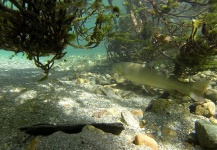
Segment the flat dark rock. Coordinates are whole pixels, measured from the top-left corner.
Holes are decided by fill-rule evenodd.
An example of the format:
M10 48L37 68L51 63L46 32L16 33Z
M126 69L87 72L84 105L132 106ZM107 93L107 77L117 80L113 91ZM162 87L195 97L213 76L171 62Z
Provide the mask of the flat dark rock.
M81 132L83 127L87 125L91 125L99 129L100 129L105 132L114 134L115 135L119 135L124 129L123 124L119 123L93 123L89 124L84 124L66 125L62 125L44 124L39 124L28 127L19 128L19 130L23 131L27 134L33 135L36 136L40 135L47 136L55 132L60 131L70 134L75 134Z

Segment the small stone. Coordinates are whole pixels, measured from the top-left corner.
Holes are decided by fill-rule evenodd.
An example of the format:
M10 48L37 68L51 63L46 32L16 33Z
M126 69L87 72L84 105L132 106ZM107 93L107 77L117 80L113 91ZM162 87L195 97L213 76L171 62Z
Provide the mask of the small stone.
M181 80L184 82L189 82L189 79L186 78L186 79Z
M177 107L177 103L174 101L170 99L164 99L160 98L158 99L157 99L152 102L151 111L157 113L163 113L168 112L175 109L173 108L176 107Z
M40 140L39 136L37 136L33 139L32 139L28 146L28 149L31 150L35 150L36 149L38 144L39 144Z
M136 110L132 110L131 113L135 116L141 118L143 117L143 111L140 109L134 109Z
M140 123L140 128L144 128L147 123L147 121L145 120L141 120Z
M109 85L110 83L110 79L106 79L108 78L101 76L103 77L98 77L95 79L95 83L101 85Z
M163 140L170 140L177 139L177 132L174 130L167 127L164 127L161 132L162 132Z
M77 83L82 84L87 83L87 80L82 78L77 78Z
M184 145L186 150L193 150L194 148L194 146L187 142L183 142L183 146Z
M103 131L91 125L87 125L81 130L85 131L83 130L87 130L99 133L100 134L105 135L107 134Z
M105 76L107 79L111 79L111 75L107 74L105 74Z
M102 91L103 95L110 97L116 97L116 95L114 91L109 87L101 87L100 90Z
M199 77L206 78L206 75L201 73L200 75L201 76Z
M198 138L197 139L197 134L195 133L190 133L188 136L187 141L188 143L196 145L199 145Z
M203 71L204 74L209 76L210 75L213 73L209 70L205 71Z
M116 83L124 83L126 79L122 76L119 76L116 72L113 76L113 80L114 79Z
M158 145L156 141L152 138L146 135L139 133L141 134L139 134L135 136L135 141L133 142L137 145L142 145L147 146L153 149L154 150L158 150Z
M210 117L209 120L210 122L217 125L217 119L213 117Z
M97 112L96 112L92 114L92 117L99 118L100 118L108 114L108 111L106 110L102 110Z
M192 100L190 96L184 96L183 95L182 100L186 102L187 101L191 101Z
M202 79L197 75L196 75L192 77L192 81L198 81ZM191 80L190 79L190 81L191 81Z
M206 102L198 105L196 106L195 113L197 115L201 115L209 118L210 117L214 116L215 114L215 105L212 101L206 100Z
M206 98L209 99L214 102L217 102L217 90L215 89L209 89L204 93Z
M198 139L199 142L202 147L207 148L217 148L217 125L216 125L204 120L200 120L195 123L195 129Z
M131 127L136 128L140 128L139 120L135 119L131 112L126 110L127 111L122 111L121 114L122 118L125 123Z
M101 89L100 88L96 88L94 91L95 94L103 95L103 93Z

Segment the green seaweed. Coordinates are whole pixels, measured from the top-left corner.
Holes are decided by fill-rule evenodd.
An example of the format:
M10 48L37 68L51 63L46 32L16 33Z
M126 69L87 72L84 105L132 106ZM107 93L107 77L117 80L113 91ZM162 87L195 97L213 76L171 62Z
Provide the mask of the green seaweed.
M171 0L166 1L162 0L149 0L145 1L137 0L127 0L123 3L126 9L126 14L120 16L119 23L119 28L112 37L107 40L107 56L111 64L122 61L128 61L140 63L146 62L157 65L166 65L167 71L178 76L185 76L195 74L200 71L203 71L209 69L216 69L217 65L216 59L217 49L217 23L216 19L217 15L217 1L213 0L207 1Z
M112 30L113 23L112 19L116 17L115 14L119 13L118 7L114 6L107 6L103 5L101 0L94 0L91 4L85 0L24 0L9 0L11 1L1 0L0 3L0 48L8 51L12 51L16 53L23 53L27 55L27 59L35 61L35 65L43 70L46 75L47 75L54 64L54 60L61 59L66 54L63 51L68 44L76 48L78 47L86 49L96 47ZM46 56L51 56L53 57L45 64L41 63L40 58ZM86 27L86 23L90 20L96 20L92 27ZM77 41L84 40L88 44L82 45Z

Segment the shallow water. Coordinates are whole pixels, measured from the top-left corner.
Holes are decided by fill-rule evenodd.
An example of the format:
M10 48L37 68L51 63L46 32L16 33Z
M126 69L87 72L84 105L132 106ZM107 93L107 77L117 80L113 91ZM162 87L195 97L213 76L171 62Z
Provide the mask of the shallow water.
M163 91L158 89L153 88L151 92L138 85L133 84L127 81L119 84L114 81L114 74L106 58L106 47L102 41L99 46L93 49L76 49L69 46L63 51L68 53L60 60L56 60L54 66L50 71L48 79L41 82L37 82L44 75L43 71L35 66L34 61L26 59L26 55L21 53L18 54L11 59L9 58L15 54L8 51L0 50L0 135L0 149L25 149L32 143L42 149L61 148L69 148L83 146L83 149L102 149L106 150L115 149L124 149L145 150L150 148L133 144L136 133L151 134L158 143L161 150L167 150L174 149L181 150L185 148L183 142L188 134L194 131L194 124L195 120L207 118L190 114L188 109L189 102L186 102L186 106L179 104L173 106L167 110L156 108L157 112L163 110L160 114L145 111L148 106L150 101L158 98ZM38 142L34 143L34 137L28 136L19 130L20 127L29 126L42 123L57 124L89 123L92 122L120 122L124 124L126 130L119 136L107 135L97 130L90 131L86 128L80 133L76 135L70 135L58 132L48 137L44 137L40 136L35 138ZM123 112L136 110L143 113L140 117L132 117L132 113L125 113L129 114L129 118L136 118L136 120L131 120L123 121ZM183 95L179 94L173 93L167 100L180 102ZM175 134L170 137L162 136L161 128L172 129L167 131ZM122 0L113 0L114 4L120 6L121 13L125 13L122 7ZM201 150L200 146L188 146L196 150ZM43 57L41 62L46 62L50 57ZM144 121L145 127L140 127L140 123ZM107 0L102 1L107 4ZM95 22L89 22L90 25ZM96 138L91 137L96 135ZM125 123L129 121L129 124Z

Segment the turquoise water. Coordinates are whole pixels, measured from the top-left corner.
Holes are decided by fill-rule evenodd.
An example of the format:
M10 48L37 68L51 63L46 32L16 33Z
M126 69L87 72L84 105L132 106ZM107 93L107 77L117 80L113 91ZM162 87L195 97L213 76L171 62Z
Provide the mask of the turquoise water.
M98 47L91 49L82 49L74 48L70 46L67 46L64 51L65 52L67 52L68 53L64 56L77 55L84 55L101 54L106 54L106 49L104 45L104 41L102 41L99 45ZM0 56L5 58L9 58L14 55L14 52L7 51L3 50L0 50ZM112 0L112 2L114 6L118 6L123 13L124 11L122 4L123 1L121 0L115 1L117 0ZM22 54L24 53L20 53L15 56L22 59L26 58L26 56ZM87 27L90 26L90 27L94 25L94 21L91 21L87 23ZM109 5L108 2L108 0L103 0L103 2L105 5ZM90 2L91 2L91 0L87 1ZM82 44L82 41L81 42Z

